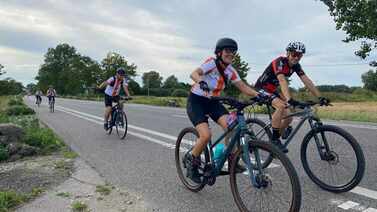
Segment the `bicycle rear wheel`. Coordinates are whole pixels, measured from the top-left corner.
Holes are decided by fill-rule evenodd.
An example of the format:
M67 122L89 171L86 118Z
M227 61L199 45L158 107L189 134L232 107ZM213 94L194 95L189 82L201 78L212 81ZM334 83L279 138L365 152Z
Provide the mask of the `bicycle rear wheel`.
M304 138L301 148L301 158L304 169L312 181L325 190L337 193L345 192L350 190L357 186L361 181L365 171L365 160L363 152L360 146L354 137L346 131L336 126L324 125L316 129L311 130Z
M236 160L232 160L230 171L230 185L234 199L239 210L243 212L256 211L283 211L296 212L300 210L301 202L301 189L298 176L293 166L287 156L271 144L261 141L253 141L255 140L249 142L250 148L250 155L255 155L256 152L260 153L265 152L273 156L273 163L268 169L256 169L252 170L257 180L260 184L259 188L255 186L251 182L249 170L243 173L237 173L236 169L237 159L239 164L247 167L246 163L241 159L243 152L239 149L235 154Z
M199 135L195 128L190 127L182 130L179 135L176 142L175 149L175 159L177 171L179 177L185 187L191 191L196 192L200 191L206 184L205 180L203 176L204 170L205 164L210 161L209 152L207 148L205 148L201 155L201 165L198 172L202 175L201 180L202 178L202 183L198 184L193 181L187 177L186 170L185 157L187 154L191 154L193 148Z
M124 139L126 137L128 128L127 117L125 112L121 110L119 110L116 114L115 122L115 126L117 134L120 139Z

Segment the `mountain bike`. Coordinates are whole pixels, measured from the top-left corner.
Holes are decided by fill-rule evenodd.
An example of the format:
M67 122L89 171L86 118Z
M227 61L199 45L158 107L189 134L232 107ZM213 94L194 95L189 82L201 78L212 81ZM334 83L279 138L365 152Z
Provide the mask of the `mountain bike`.
M110 135L112 132L114 126L117 134L120 139L124 139L126 137L127 133L128 125L126 113L123 110L123 105L125 101L133 99L130 97L120 97L120 100L116 102L116 103L112 108L111 112L111 116L108 122L108 127L107 133Z
M52 114L54 111L55 97L50 97L49 100L49 110Z
M213 144L211 140L201 154L201 164L199 168L201 183L196 183L190 179L184 171L187 166L187 155L190 154L196 141L199 136L197 131L194 127L189 127L182 130L178 136L175 148L175 159L178 175L185 187L191 191L196 192L200 191L207 185L214 185L217 177L225 175L230 175L230 184L233 197L239 210L244 212L251 211L299 211L301 203L301 190L298 176L293 166L287 156L271 143L259 141L247 128L243 111L244 108L255 103L254 101L241 102L233 98L221 97L211 97L237 110L237 118L219 138ZM231 140L218 159L214 161L214 147L228 135L232 135ZM273 156L274 168L263 169L260 155L268 153ZM235 168L238 166L246 167L246 171L241 173ZM221 171L226 161L228 159L228 171Z
M302 164L305 171L313 182L323 189L329 191L336 193L346 192L357 186L363 178L365 170L365 158L361 147L355 138L349 133L343 129L336 126L323 124L319 117L316 116L313 106L321 104L314 102L302 102L298 108L303 110L291 113L282 119L293 117L300 117L299 122L286 139L282 141L285 148L286 148L306 121L309 123L310 129L303 138L300 151ZM263 137L263 141L271 141L272 135L271 131L272 109L271 103L266 103L269 119L270 120L267 124L257 118L250 118L246 121L249 123L248 127L254 132L257 138ZM269 153L263 156L262 167L268 167L274 158Z
M39 108L42 100L42 97L40 96L36 96L36 103Z

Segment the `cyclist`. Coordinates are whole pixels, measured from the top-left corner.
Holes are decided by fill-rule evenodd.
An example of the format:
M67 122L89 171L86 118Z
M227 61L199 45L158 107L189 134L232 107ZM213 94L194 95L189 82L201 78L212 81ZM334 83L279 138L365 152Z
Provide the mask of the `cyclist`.
M108 121L112 108L112 102L118 102L120 98L119 93L122 86L124 91L127 96L130 96L128 88L128 81L125 75L125 70L122 68L118 68L116 72L116 75L111 77L107 80L102 83L98 87L98 89L103 89L106 85L106 88L104 92L105 94L104 100L105 104L104 123L104 129L108 131Z
M37 105L39 101L40 104L42 101L42 97L41 96L43 95L42 91L38 89L35 94L36 99L36 103Z
M198 169L201 162L200 155L207 144L211 137L211 133L209 128L207 115L225 130L226 130L228 126L227 122L228 112L224 106L218 101L209 98L212 96L218 96L228 83L232 83L243 93L249 96L262 98L257 92L241 80L236 70L231 64L237 52L238 48L236 41L230 38L223 38L218 40L214 51L216 58L212 57L208 59L199 67L192 72L191 78L194 82L187 103L187 113L190 120L200 134L192 150L191 154L186 154L184 160L186 164L188 177L197 183L201 183L201 181Z
M57 95L56 91L51 84L50 86L49 84L49 87L46 93L48 93L45 95L49 98L48 99L50 105L51 101L54 101L55 103L55 96Z
M271 103L275 110L272 117L272 126L273 132L272 139L273 143L279 147L284 153L289 151L285 148L284 148L280 140L281 133L283 134L283 138L287 138L292 129L289 125L292 121L292 117L282 121L282 119L288 112L287 105L295 106L299 106L300 102L293 99L290 93L287 79L294 73L297 74L305 86L313 95L317 97L322 105L330 103L329 99L322 97L320 93L311 80L305 73L299 63L300 60L306 51L305 45L301 42L294 41L296 42L290 42L286 48L286 56L281 56L273 60L258 79L256 82L255 87L259 92L270 96ZM280 86L281 93L278 92L277 87Z

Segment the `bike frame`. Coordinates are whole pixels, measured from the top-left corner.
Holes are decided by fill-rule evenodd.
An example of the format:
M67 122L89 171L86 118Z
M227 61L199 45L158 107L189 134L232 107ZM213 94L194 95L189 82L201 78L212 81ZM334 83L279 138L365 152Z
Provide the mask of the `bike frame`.
M259 186L256 180L256 174L252 166L249 151L249 145L245 139L245 135L248 131L245 120L243 111L237 111L237 118L228 128L213 144L210 140L207 146L210 150L210 155L211 160L210 160L212 164L215 164L213 160L213 154L214 156L213 148L220 142L230 133L234 130L234 134L230 142L227 146L224 151L219 158L219 163L216 164L212 173L212 177L216 177L222 175L221 171L228 157L231 153L233 149L236 144L240 145L243 151L242 159L247 165L249 173L251 183L255 186ZM263 171L261 167L261 163L259 153L258 151L254 151L255 155L255 161L256 161L259 173L262 173Z
M295 112L284 117L282 118L285 119L293 117L301 117L301 118L298 124L293 130L291 134L288 137L283 144L285 148L287 148L289 144L300 129L304 123L307 119L312 130L317 128L317 127L322 125L322 123L319 118L315 117L314 113L313 115L313 110L309 107L305 107L303 111ZM321 148L320 139L316 136L314 136L318 151L320 154L321 159L324 159L324 154ZM271 106L267 104L267 108L270 122L265 126L269 128L273 127L272 126L271 123L272 117L271 110ZM324 140L325 149L327 152L331 150L324 134L321 134L322 138L323 142Z

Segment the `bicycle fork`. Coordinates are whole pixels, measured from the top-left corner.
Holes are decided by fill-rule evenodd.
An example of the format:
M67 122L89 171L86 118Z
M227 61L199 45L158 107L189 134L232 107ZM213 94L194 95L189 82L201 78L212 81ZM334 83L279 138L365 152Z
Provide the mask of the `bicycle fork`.
M332 159L331 156L331 151L327 140L324 132L321 132L319 137L316 133L314 136L315 141L321 160L325 160L327 161ZM313 123L313 121L311 120L309 120L310 125L313 130L314 130L320 126L323 124L320 122Z
M253 151L255 156L255 160L257 167L256 171L251 163L251 161L249 151L249 146L246 142L245 136L241 136L240 139L243 152L242 157L242 158L247 165L250 180L251 184L257 188L261 188L261 184L258 182L257 181L257 176L258 174L261 175L263 174L262 168L260 160L259 152L257 151Z

